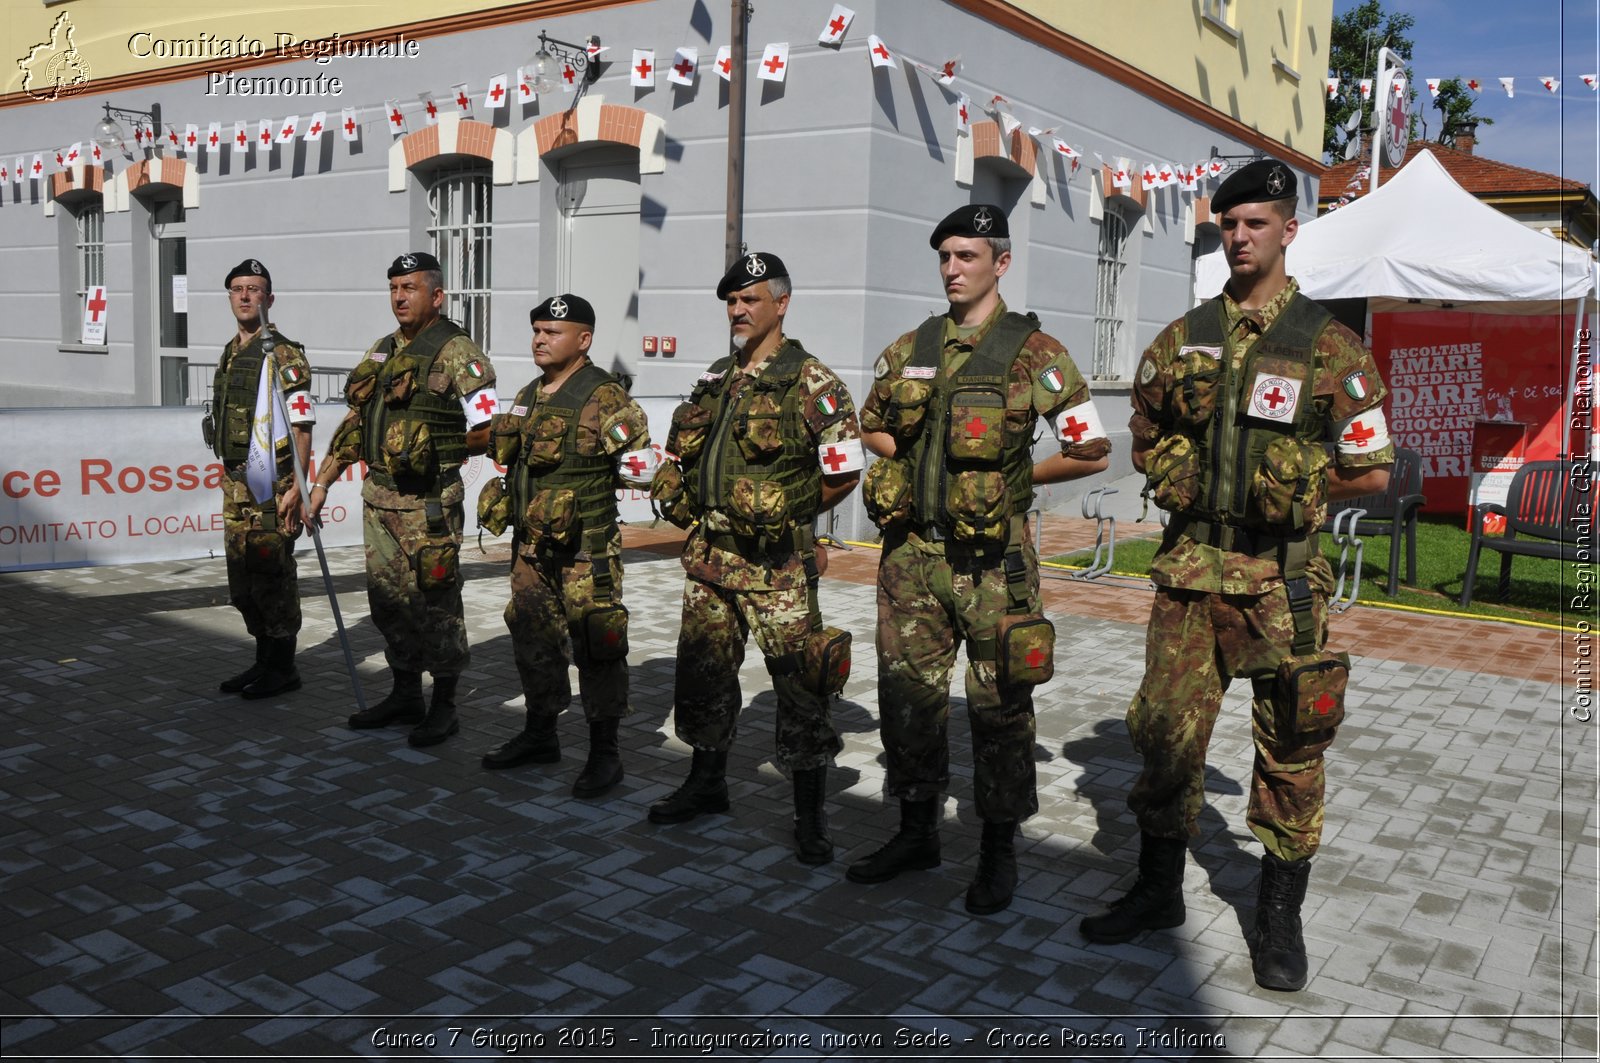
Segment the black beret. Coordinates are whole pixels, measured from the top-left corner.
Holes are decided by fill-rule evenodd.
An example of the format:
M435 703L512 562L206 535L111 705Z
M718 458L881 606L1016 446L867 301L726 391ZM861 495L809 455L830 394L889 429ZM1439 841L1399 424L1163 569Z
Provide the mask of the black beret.
M1005 212L997 206L986 204L970 204L954 210L940 222L930 238L930 246L936 251L946 238L952 236L1009 239L1009 228Z
M1265 158L1248 164L1236 170L1225 179L1212 197L1211 210L1221 215L1234 206L1247 203L1266 202L1297 198L1297 177L1286 165L1273 159Z
M256 259L251 258L245 260L233 268L227 275L224 285L225 289L231 287L233 280L240 276L259 276L264 280L266 289L270 291L272 286L270 274L265 266Z
M770 252L751 252L738 259L727 271L716 288L716 294L719 299L725 299L730 292L740 290L756 283L789 276L782 260Z
M596 322L595 312L591 304L584 298L567 293L549 298L530 311L530 325L542 321L564 321L593 327Z
M442 267L436 257L427 252L418 251L400 255L389 268L386 277L391 278L421 271L442 271Z

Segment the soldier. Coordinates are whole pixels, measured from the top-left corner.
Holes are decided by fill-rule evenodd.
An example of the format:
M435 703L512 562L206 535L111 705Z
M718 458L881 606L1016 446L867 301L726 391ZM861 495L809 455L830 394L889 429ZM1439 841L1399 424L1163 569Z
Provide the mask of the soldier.
M717 296L725 300L735 354L712 364L674 414L664 462L652 486L652 497L680 527L700 520L684 547L686 577L675 681L675 732L694 749L688 778L676 791L650 808L650 822L675 824L729 808L725 769L742 701L738 676L747 637L753 629L777 695L776 762L793 779L797 855L802 862L821 865L833 857L824 812L827 768L842 745L830 716L829 697L841 690L848 667L848 635L823 624L817 601L818 563L812 532L813 518L840 503L856 487L864 460L853 403L839 377L782 331L792 286L783 262L774 253L756 252L740 257L717 285Z
M1013 841L1019 822L1036 811L1032 688L1052 675L1053 628L1041 614L1036 553L1024 530L1035 484L1057 483L1103 471L1110 448L1086 384L1064 346L1039 330L1037 318L1009 312L997 286L1011 264L1008 218L997 206L974 204L952 211L931 234L950 310L895 340L876 361L874 386L862 410L863 442L882 459L873 463L863 495L869 513L885 532L878 578L879 707L887 767L886 790L900 801L900 828L887 844L847 869L850 881L882 883L907 870L933 868L941 862L938 828L948 781L948 692L957 645L967 646L966 695L974 749L974 801L983 825L979 867L964 901L969 912L986 915L1009 906L1017 878ZM1031 451L1038 419L1045 419L1061 446L1036 464Z
M301 505L292 456L286 446L277 447L274 499L257 504L246 481L246 466L268 333L272 342L272 384L284 392L291 428L290 436L303 464L309 459L315 408L309 397L310 371L303 348L262 323L262 308L274 305L270 273L257 259L246 259L228 273L225 284L238 333L224 348L214 379L212 403L201 427L207 444L222 462L227 473L222 483L226 565L231 603L239 610L256 645L254 664L220 683L219 690L253 700L299 689L302 681L293 661L301 618L293 543L300 531Z
M624 777L617 736L620 719L628 712L627 612L622 603L621 537L617 524L617 485L648 486L660 461L650 442L645 414L617 379L588 359L596 316L590 303L577 295L552 296L530 312L533 357L542 374L519 392L509 413L496 415L492 433L497 462L507 467L506 484L494 480L479 496L480 523L498 535L508 522L515 526L510 602L504 612L526 701L525 730L482 758L484 768L503 769L529 762L554 764L561 756L555 721L571 700L566 644L570 638L590 740L588 761L574 784L573 795L589 799L607 792Z
M363 517L369 600L373 621L383 635L394 686L383 700L348 717L349 727L366 730L394 723L414 724L407 741L416 748L436 745L459 731L455 700L459 676L470 660L462 607L459 549L464 519L461 463L488 448L491 418L498 408L492 365L469 334L440 314L445 296L441 266L432 254L416 252L400 255L388 270L390 303L400 329L378 340L350 375L345 392L350 411L335 433L311 494L310 518L315 519L326 501L328 487L353 461L364 460L369 468L363 487ZM431 702L424 708L420 675L426 669L434 678Z
M1372 359L1356 336L1300 293L1286 271L1285 250L1297 234L1295 175L1282 163L1267 158L1242 167L1214 195L1231 275L1222 293L1169 325L1145 351L1137 371L1131 423L1134 465L1148 475L1150 495L1173 515L1151 569L1157 588L1149 626L1146 675L1126 714L1130 737L1144 764L1127 800L1142 829L1137 879L1129 892L1080 924L1090 942L1125 942L1141 930L1179 926L1186 919L1182 888L1187 839L1196 834L1208 740L1231 678L1248 676L1253 687L1252 728L1256 752L1247 821L1264 846L1253 950L1254 977L1266 989L1299 990L1308 976L1299 914L1323 822L1324 754L1342 717L1348 655L1323 652L1331 571L1317 544L1328 500L1384 490L1393 456L1381 403L1386 393ZM1331 467L1322 442L1330 429L1337 443Z

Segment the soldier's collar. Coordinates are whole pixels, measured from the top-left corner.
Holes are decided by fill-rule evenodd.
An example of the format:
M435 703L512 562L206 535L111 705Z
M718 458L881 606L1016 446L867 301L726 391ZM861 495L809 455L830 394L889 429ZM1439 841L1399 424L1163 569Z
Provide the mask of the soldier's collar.
M1278 316L1299 291L1297 282L1293 277L1289 277L1286 285L1258 310L1246 310L1239 306L1225 286L1222 293L1227 320L1230 331L1237 329L1241 320L1248 318L1257 324L1259 331L1264 331L1271 326Z
M1006 303L1001 299L989 316L962 336L960 327L956 325L954 318L948 312L945 316L945 346L954 343L974 347L980 342L1008 310Z

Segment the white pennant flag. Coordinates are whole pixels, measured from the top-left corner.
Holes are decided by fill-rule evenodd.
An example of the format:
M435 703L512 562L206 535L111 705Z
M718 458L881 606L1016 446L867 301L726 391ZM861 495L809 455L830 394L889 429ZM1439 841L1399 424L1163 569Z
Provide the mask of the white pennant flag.
M824 25L817 40L821 44L836 44L841 42L855 14L852 10L836 3L833 8L828 20Z
M1160 185L1155 165L1151 163L1146 163L1143 168L1141 174L1141 183L1144 190L1152 190Z
M637 88L653 88L655 83L655 54L653 49L642 49L634 48L632 63L630 70L630 86Z
M874 34L868 36L868 53L874 68L893 66L893 56L879 37Z
M788 69L789 47L787 42L766 44L758 72L758 78L781 83L785 81Z
M247 121L239 120L234 123L234 130L232 140L232 151L236 154L247 153L250 145L250 137L247 130Z
M1470 78L1465 83L1466 87L1475 93L1480 93L1482 88L1482 84L1477 78Z
M220 121L214 121L209 124L206 140L206 150L213 155L219 152L222 141L222 130Z
M1127 161L1119 158L1116 165L1112 171L1112 183L1114 188L1123 189L1129 189L1132 185L1132 176Z
M1437 77L1425 78L1425 83L1432 98L1437 100L1440 90L1441 79Z
M1359 90L1362 100L1369 100L1372 92L1373 82L1371 78L1364 78L1359 80Z
M461 83L453 86L454 101L461 112L470 119L472 115L472 106L467 83Z
M190 123L185 126L181 150L186 154L193 154L197 151L200 140L199 128L197 124Z
M962 66L962 59L958 56L947 60L936 70L930 71L935 81L944 86L952 85Z
M44 168L43 157L42 153L36 153L29 168L29 172L32 178L37 180L43 176Z
M1158 187L1168 187L1179 182L1176 168L1170 164L1162 162L1157 164L1157 171Z
M81 146L81 142L75 142L67 149L65 159L65 165L69 167L78 164L82 162Z
M269 148L272 142L274 133L270 119L264 119L260 121L258 128L257 140L263 149Z
M968 95L962 94L958 99L956 111L956 131L958 135L965 135L970 133L970 101Z
M287 444L288 430L272 394L275 358L263 358L258 379L258 391L251 425L250 442L246 462L246 482L253 498L259 505L272 499L277 464L276 457L280 443Z
M1587 74L1581 75L1582 82L1593 91L1597 90L1597 86L1600 86L1600 74ZM1596 439L1600 439L1600 435L1597 435Z
M507 74L503 72L493 76L490 80L486 90L484 102L487 109L496 110L506 107L509 101L509 80Z
M537 95L533 82L533 78L529 70L524 67L518 67L516 75L516 94L519 103L525 104L532 101Z
M697 71L698 53L697 48L679 47L675 52L672 64L668 73L668 79L670 83L688 86L693 86Z
M422 103L424 120L427 125L437 125L439 110L438 103L431 91L419 93L419 99Z
M1401 98L1404 96L1407 82L1403 76L1395 76L1391 82L1393 98Z
M20 156L16 158L14 168L12 172L12 179L14 183L20 183L23 179L25 172L25 162L23 157Z
M723 45L718 48L714 64L717 74L725 81L731 81L731 46Z
M1326 91L1328 100L1334 98L1337 92L1340 83L1340 79L1335 77L1328 77L1326 81Z
M306 128L303 139L310 142L320 142L325 126L326 112L318 111L312 117L310 123Z
M1551 76L1542 76L1539 80L1548 92L1555 94L1559 89L1561 81Z
M571 93L576 91L580 74L571 61L563 61L562 69L559 74L559 79L564 93Z
M1508 98L1514 98L1514 77L1501 77L1498 79L1502 88L1505 92Z
M175 150L180 150L183 142L177 131L172 125L168 124L167 127L166 139L170 147Z
M1211 158L1207 164L1207 173L1210 178L1215 179L1221 175L1226 168L1226 163L1222 160L1218 158Z
M404 134L407 130L405 119L398 106L398 100L388 99L385 103L386 120L392 133L396 135Z
M1181 188L1185 191L1195 192L1198 176L1198 171L1188 169L1180 165L1176 169L1177 178Z
M359 139L360 124L357 120L356 108L348 107L342 110L340 123L343 139L347 142L353 142Z
M1070 163L1070 173L1075 173L1080 164L1081 154L1078 150L1058 138L1053 141L1056 153L1068 159Z
M277 133L276 140L277 144L286 144L293 141L299 124L299 115L291 115L284 120Z

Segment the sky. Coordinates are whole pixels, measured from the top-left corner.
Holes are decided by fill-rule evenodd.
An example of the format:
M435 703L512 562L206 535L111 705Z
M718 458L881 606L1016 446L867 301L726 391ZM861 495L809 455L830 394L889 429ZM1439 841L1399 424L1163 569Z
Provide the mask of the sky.
M1600 94L1584 85L1579 75L1600 73L1600 0L1381 0L1384 12L1412 14L1416 22L1409 32L1414 44L1411 69L1418 95L1412 109L1426 119L1428 139L1438 139L1441 113L1432 106L1423 78L1475 77L1485 84L1475 112L1494 120L1493 126L1479 125L1475 152L1489 158L1575 179L1600 190ZM1562 80L1558 94L1550 95L1537 80L1547 74ZM1360 6L1361 0L1334 0L1334 17ZM1498 78L1515 77L1515 96L1507 99Z

